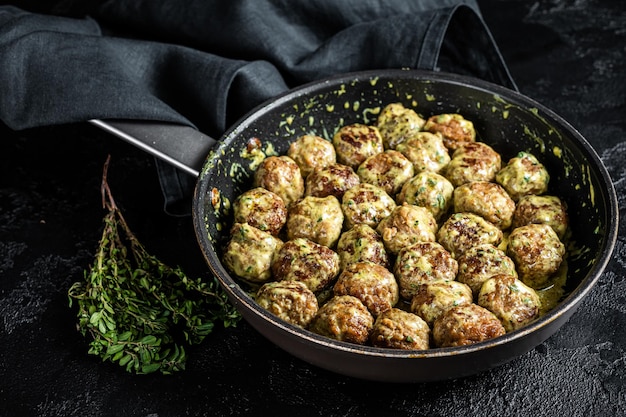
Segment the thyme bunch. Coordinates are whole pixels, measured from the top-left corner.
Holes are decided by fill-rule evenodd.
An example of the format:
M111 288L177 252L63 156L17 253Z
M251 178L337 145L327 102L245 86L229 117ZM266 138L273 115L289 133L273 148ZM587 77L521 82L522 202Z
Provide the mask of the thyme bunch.
M212 332L216 323L221 322L224 327L235 326L240 317L213 275L210 282L199 279L191 279L178 267L173 269L149 253L132 232L114 200L106 179L109 159L105 163L101 189L103 204L107 212L103 220L104 227L93 264L85 272L83 281L75 282L68 291L70 308L75 300L78 306L77 319L77 328L83 336L91 336L88 353L120 365L130 372L145 374L159 371L163 374L170 374L185 369L187 357L185 347L199 343Z

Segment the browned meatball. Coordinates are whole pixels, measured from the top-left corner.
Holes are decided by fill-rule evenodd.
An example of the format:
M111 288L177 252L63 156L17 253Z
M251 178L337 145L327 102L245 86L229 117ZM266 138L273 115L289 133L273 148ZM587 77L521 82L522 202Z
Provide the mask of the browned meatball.
M336 243L340 236L344 219L343 211L340 203L335 196L319 197L307 196L292 205L289 210L286 226L288 239L293 239L299 237L303 237L331 248Z
M415 132L410 135L402 142L397 145L395 149L403 154L407 159L413 163L416 172L426 171L441 172L451 159L448 150L445 146L441 135L423 131L419 132Z
M234 223L246 223L261 230L266 231L274 235L278 234L286 222L288 213L284 201L276 194L261 187L257 187L243 193L237 197L233 205Z
M334 135L332 141L335 148L338 162L342 164L347 165L355 169L369 157L384 151L384 149L382 137L377 127L360 124L352 124L341 127Z
M374 319L366 307L358 298L348 295L334 296L325 304L321 307L309 327L312 332L337 340L358 344L364 344L368 341L370 333L373 327Z
M291 143L287 153L298 165L301 171L302 176L305 178L316 169L325 167L336 162L336 153L334 147L331 142L321 137L314 135L305 135L298 137L295 141Z
M503 186L513 200L518 201L522 196L532 194L539 195L547 191L549 182L549 174L547 170L538 160L534 155L526 152L521 152L508 161L507 165L500 170L495 177L496 182Z
M509 236L509 242L507 248L507 253L515 263L519 277L524 283L535 289L540 289L548 282L550 277L559 269L565 253L565 247L551 227L545 224L530 224L525 226L519 227L513 230Z
M499 245L503 238L503 232L494 225L483 218L473 213L453 213L441 226L437 233L437 241L456 258L460 256L467 250L472 247L480 244L489 243L495 246Z
M423 242L405 248L399 252L395 262L393 271L400 288L400 294L403 299L410 300L419 289L420 285L424 283L442 280L454 280L458 270L458 265L456 260L439 244L435 242Z
M377 126L383 138L385 149L395 149L398 144L405 140L405 138L414 132L418 131L422 128L426 121L413 110L405 107L400 103L391 103L382 110L377 120Z
M356 172L359 177L361 182L368 183L381 187L390 195L395 195L401 188L406 181L413 177L414 173L414 168L412 163L403 155L399 152L394 150L387 150L383 152L369 157L358 167Z
M501 170L501 158L499 154L488 145L482 142L471 142L463 145L457 148L452 155L451 161L446 167L443 173L455 187L471 181L494 181L496 174Z
M451 308L456 306L469 304L473 302L473 295L471 289L466 285L457 281L444 280L423 283L419 286L412 299L410 308L411 312L421 317L429 326L433 325L434 321L446 311Z
M479 215L498 227L503 230L507 229L511 226L514 210L515 212L515 203L501 186L493 182L479 181L471 181L460 186L455 189L453 195L455 212L470 212Z
M333 164L323 168L317 169L308 175L305 181L305 196L326 197L332 195L341 200L345 191L355 186L360 183L360 179L351 167L341 164Z
M371 184L361 183L346 191L342 199L342 207L347 227L353 227L354 225L363 223L375 228L380 221L386 217L395 209L396 205L395 200L381 188Z
M351 295L360 299L374 317L396 305L399 299L399 292L398 285L393 274L383 266L369 262L361 262L348 265L340 274L333 288L334 295Z
M304 190L304 181L300 169L295 161L286 155L281 156L272 156L265 158L254 173L253 184L254 187L262 187L273 192L282 198L287 207L302 197Z
M473 303L450 308L434 322L432 332L434 342L437 347L454 347L468 345L488 340L505 334L505 330L497 317L490 311Z
M476 137L476 133L472 122L466 119L461 114L440 114L431 116L423 127L423 130L433 133L440 133L443 137L444 144L449 149L453 150L464 144L474 142Z
M223 256L223 262L226 268L239 277L252 282L263 282L268 281L271 277L271 264L274 256L283 245L282 240L268 233L244 223L235 223L231 230L231 239L227 245L226 250Z
M443 176L434 172L427 171L423 171L418 173L404 184L400 192L397 196L397 200L398 204L407 203L427 208L432 213L436 220L441 219L448 211L453 200L454 186Z
M477 303L495 314L501 322L507 332L512 331L524 326L539 317L540 313L541 303L537 293L514 276L503 274L499 274L491 277L484 283L479 293Z
M328 286L335 279L339 272L339 256L333 251L327 247L303 238L297 238L285 242L281 249L277 251L271 264L271 270L275 279L279 281L299 281L304 283L311 291L316 292L320 291Z
M393 308L386 311L377 317L372 332L370 336L370 340L373 346L385 348L413 350L424 350L429 348L430 330L424 320L414 314L408 312L397 308Z
M385 218L380 222L376 229L382 237L385 247L389 253L396 254L402 249L413 244L420 242L436 241L437 223L431 212L427 208L406 204L398 206Z
M384 246L381 236L371 227L365 224L358 224L353 227L341 235L337 244L336 251L340 258L340 264L341 270L345 269L349 264L359 262L372 262L387 267L389 266L389 257Z
M256 302L263 308L285 321L300 327L306 328L318 311L318 304L316 296L303 282L295 281L280 281L276 282L269 282L262 285L256 293Z
M491 244L482 244L470 248L463 253L458 259L458 268L457 281L467 284L472 290L476 298L484 282L492 276L498 274L505 274L517 277L516 267L512 259L508 257L504 251Z
M513 216L512 227L515 228L529 224L536 223L541 223L550 225L560 238L563 239L566 233L569 222L566 204L555 196L544 195L540 196L536 195L529 195L520 198Z

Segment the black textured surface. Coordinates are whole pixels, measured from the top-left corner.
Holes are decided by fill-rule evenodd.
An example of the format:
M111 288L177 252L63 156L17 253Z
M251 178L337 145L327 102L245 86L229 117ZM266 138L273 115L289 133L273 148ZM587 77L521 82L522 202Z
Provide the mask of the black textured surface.
M191 352L187 370L174 376L134 376L86 354L86 342L75 330L75 314L67 305L67 289L91 262L100 232L102 214L99 196L102 163L111 153L110 184L134 231L151 251L170 264L181 264L190 274L204 274L206 269L195 241L190 218L170 218L162 212L162 198L151 157L88 125L77 125L18 132L0 129L0 415L83 416L133 415L142 416L258 415L345 416L386 415L411 416L524 415L547 416L620 416L626 414L626 274L624 225L611 264L572 319L555 335L529 353L495 369L459 380L428 384L380 384L343 377L310 366L276 348L244 323L233 329L218 330ZM539 1L487 0L480 2L484 14L522 92L548 106L573 124L592 143L612 175L622 207L626 198L626 5L620 0Z

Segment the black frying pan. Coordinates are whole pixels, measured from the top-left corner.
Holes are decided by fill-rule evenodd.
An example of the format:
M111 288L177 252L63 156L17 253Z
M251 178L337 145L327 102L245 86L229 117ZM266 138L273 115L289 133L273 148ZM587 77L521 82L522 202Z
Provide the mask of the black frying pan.
M194 226L198 241L209 266L229 295L235 306L253 327L284 350L312 364L341 374L378 381L411 382L447 379L473 374L504 363L532 349L556 332L570 317L599 278L609 260L617 238L618 211L616 194L609 176L600 159L586 140L562 118L535 101L497 85L462 76L413 70L386 70L348 74L309 84L291 91L260 106L234 125L211 150L201 165L202 156L183 145L169 149L154 150L151 137L170 135L168 127L111 122L93 121L98 125L162 157L192 173L199 173L193 204ZM239 194L250 188L255 159L244 151L252 138L261 139L261 150L285 154L291 141L307 132L329 138L340 125L358 122L367 124L374 123L379 110L390 102L401 102L424 116L443 113L459 113L473 121L480 141L486 142L501 154L504 162L523 149L538 156L551 174L550 193L560 196L568 205L573 239L569 253L566 295L556 308L532 324L497 339L460 348L439 348L426 351L403 351L359 346L328 339L283 322L257 305L248 294L246 288L223 267L221 258L232 222L231 204Z

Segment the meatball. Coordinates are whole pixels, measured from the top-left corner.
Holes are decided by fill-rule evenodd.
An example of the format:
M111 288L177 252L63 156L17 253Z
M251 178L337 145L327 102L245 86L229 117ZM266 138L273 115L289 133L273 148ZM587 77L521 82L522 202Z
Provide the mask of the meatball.
M287 156L291 157L299 166L302 175L305 179L310 173L316 169L325 167L336 162L336 153L334 147L331 142L321 137L314 135L305 135L298 137L295 141L291 143L288 149Z
M253 182L253 187L262 187L273 192L282 198L287 207L302 197L304 190L304 181L299 166L294 160L287 156L270 156L265 158L254 173Z
M447 213L451 205L453 197L454 186L443 176L434 172L424 171L418 173L404 184L397 196L397 203L400 204L406 203L427 208L433 215L436 220L441 219L443 215Z
M399 299L399 290L398 285L393 274L383 266L369 262L361 262L348 265L345 270L342 271L333 287L333 292L335 296L342 295L350 295L359 299L368 309L374 317L396 305Z
M423 242L405 248L399 252L394 265L393 271L398 283L400 290L400 296L406 300L411 300L418 290L421 284L431 282L442 280L446 280L450 281L454 280L458 270L458 262L441 245L435 242Z
M271 264L271 270L276 281L298 281L304 283L311 291L316 292L320 291L330 285L339 273L339 256L333 251L327 247L304 238L298 238L288 241L277 251Z
M542 288L548 281L551 276L559 269L565 253L565 247L551 227L545 224L531 224L513 229L509 237L509 242L507 248L507 253L516 264L519 277L526 284L533 288L538 289Z
M308 329L317 334L337 340L358 344L364 344L368 341L370 332L373 328L374 318L363 303L358 298L348 295L334 296L325 304L321 306Z
M427 208L406 204L398 206L391 212L389 216L380 221L376 229L381 236L387 251L392 254L396 254L403 248L419 242L436 241L437 223L431 212Z
M331 195L341 200L345 191L355 186L360 183L360 179L350 166L339 164L332 164L324 168L316 169L306 177L305 184L305 196L325 197Z
M286 226L288 239L293 239L297 237L302 237L307 238L315 242L326 246L331 247L337 242L341 233L344 217L342 207L335 196L319 197L307 196L292 205L289 210Z
M475 142L476 134L472 121L465 119L461 114L441 114L432 116L429 118L423 127L423 130L433 133L440 133L443 137L443 142L448 149L454 150L467 143Z
M566 204L556 196L542 195L529 195L521 197L517 204L512 221L512 227L515 228L529 224L538 223L546 224L550 225L557 234L561 240L565 237L569 222Z
M267 231L273 235L278 235L278 234L286 222L288 213L284 201L276 194L261 187L257 187L243 193L237 197L233 205L234 223L246 223L263 231Z
M411 350L425 350L429 348L430 333L430 329L423 319L409 312L397 308L393 308L384 312L376 318L370 338L371 344L376 347Z
M397 151L393 150L387 150L383 152L369 157L358 167L356 172L359 177L361 182L368 183L382 187L389 195L395 195L401 188L406 181L413 177L414 173L414 169L413 165L404 155Z
M426 171L441 172L451 159L448 150L445 146L441 135L423 131L419 132L415 132L410 135L402 142L397 145L395 149L403 154L408 160L412 162L416 172Z
M353 124L341 127L334 135L332 141L335 148L338 162L342 164L347 165L355 169L369 157L376 154L383 152L384 149L382 137L377 127L360 124Z
M494 181L496 174L501 170L501 158L499 154L488 145L482 142L473 142L462 145L453 152L450 163L446 167L443 173L455 187L471 181Z
M503 232L497 227L483 218L473 213L453 213L441 226L437 233L437 241L456 258L460 256L467 250L472 247L480 244L489 243L495 246L499 245L503 238Z
M429 326L433 325L434 321L446 311L451 308L456 306L469 304L473 302L473 295L471 290L467 285L457 281L445 280L427 282L420 285L411 300L410 308L411 312L421 317Z
M405 107L400 103L392 103L384 107L377 120L377 126L382 136L385 149L395 149L398 144L405 140L405 138L414 132L421 130L426 121L413 110Z
M470 212L479 215L498 227L503 230L507 229L511 226L514 210L515 212L515 203L504 189L496 183L483 181L473 181L464 184L456 188L453 193L454 207L454 212Z
M509 160L505 167L498 171L495 178L496 182L503 186L504 188L515 201L518 201L522 196L532 194L539 195L547 191L550 177L548 171L538 160L534 155L526 152L519 152L517 155Z
M457 281L467 284L471 289L476 298L484 282L492 276L498 274L505 274L517 277L515 264L511 258L507 256L504 251L490 244L482 244L470 248L463 253L458 259L458 268Z
M507 332L515 330L529 323L539 317L541 305L540 299L536 292L514 276L503 274L499 274L491 277L483 284L478 296L477 303L481 306L487 309L496 315Z
M277 282L267 282L260 287L256 294L256 300L259 305L281 319L287 322L300 327L306 328L318 311L318 303L315 295L303 282L295 281L279 281Z
M337 244L336 251L340 259L340 267L343 271L349 264L359 262L372 262L387 267L389 266L389 257L384 246L381 236L371 227L365 224L358 224L347 231L342 233Z
M434 344L438 347L454 347L468 345L488 340L505 334L505 330L497 317L490 311L476 304L472 303L464 305L453 307L436 319L433 325L432 332Z
M240 278L253 282L263 282L268 281L271 277L271 265L273 257L283 245L283 241L267 232L258 229L245 223L235 223L231 230L231 237L223 256L223 262L226 268Z
M381 220L389 215L395 209L396 204L393 198L381 188L371 184L361 183L346 191L342 199L342 207L347 227L353 227L354 225L363 223L375 228Z

